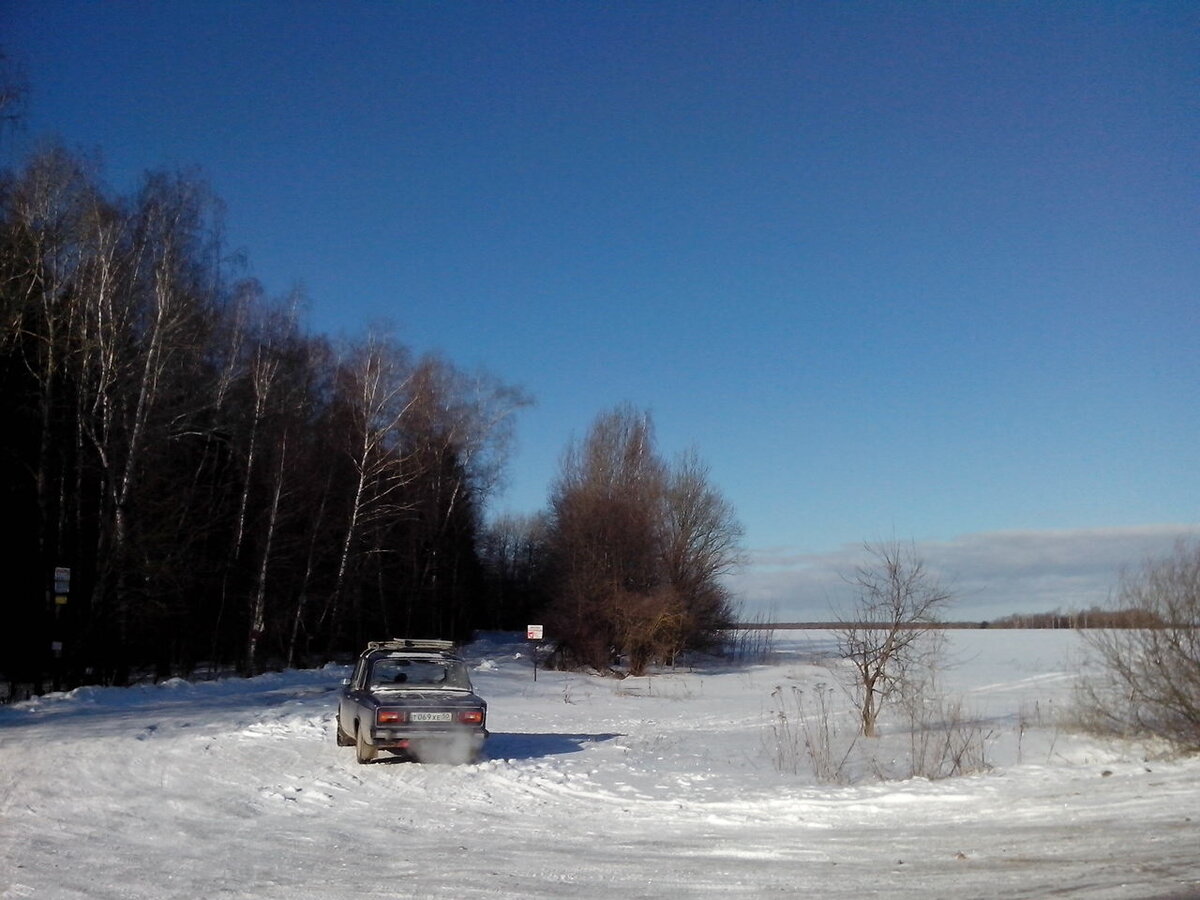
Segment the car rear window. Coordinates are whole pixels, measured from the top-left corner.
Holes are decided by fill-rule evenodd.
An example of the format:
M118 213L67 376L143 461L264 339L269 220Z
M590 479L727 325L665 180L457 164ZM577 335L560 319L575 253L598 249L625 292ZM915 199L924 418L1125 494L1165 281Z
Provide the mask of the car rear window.
M375 662L372 670L371 683L372 688L394 688L451 689L470 690L471 686L465 665L460 660L395 658L382 658Z

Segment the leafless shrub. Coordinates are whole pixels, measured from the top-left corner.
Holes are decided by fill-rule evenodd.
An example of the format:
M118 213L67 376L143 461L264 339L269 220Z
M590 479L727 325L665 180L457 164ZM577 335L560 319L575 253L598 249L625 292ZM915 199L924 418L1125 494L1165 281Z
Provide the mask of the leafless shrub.
M1051 737L1047 754L1047 759L1053 754L1061 726L1073 724L1062 715L1062 711L1055 707L1053 699L1046 699L1044 707L1041 700L1021 703L1016 718L1016 752L1018 766L1024 762L1024 739L1027 732L1034 729L1051 728Z
M816 779L823 783L843 784L848 782L847 764L859 736L853 731L840 727L834 709L835 689L825 684L818 684L809 693L796 684L788 691L777 685L771 695L777 706L773 713L769 751L777 771L788 774L800 774L807 760Z
M610 595L611 613L618 646L624 648L628 666L628 674L634 676L644 675L649 665L655 661L670 664L683 646L685 613L679 597L668 587L664 586L652 592L642 593L620 590Z
M992 735L981 720L971 717L964 708L962 700L937 697L908 707L909 721L909 748L907 777L937 779L979 773L992 768L987 758L987 739Z
M775 648L775 630L770 626L771 618L768 613L759 613L748 622L743 623L740 627L732 628L724 632L722 644L724 656L736 662L743 663L759 663L768 661L773 655Z
M861 733L848 725L848 709L839 708L840 689L819 683L809 691L795 684L788 691L778 685L771 694L774 703L767 748L777 772L795 775L809 770L819 783L848 784L865 777L886 781L919 778L934 780L989 771L988 742L994 735L986 722L969 714L959 699L941 697L930 691L913 691L896 705L898 715L888 718L897 726L878 741L860 742Z
M1126 736L1160 738L1187 752L1200 751L1200 542L1182 542L1166 557L1149 560L1138 571L1122 575L1116 600L1117 608L1138 610L1153 624L1135 628L1088 630L1079 632L1090 651L1088 676L1080 680L1076 697L1076 713L1081 724L1092 731Z

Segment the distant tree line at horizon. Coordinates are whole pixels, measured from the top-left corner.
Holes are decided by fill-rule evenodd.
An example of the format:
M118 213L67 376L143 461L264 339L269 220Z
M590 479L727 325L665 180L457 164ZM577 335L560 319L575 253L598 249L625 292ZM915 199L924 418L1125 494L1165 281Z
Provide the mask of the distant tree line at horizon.
M1135 607L1123 608L1109 608L1094 606L1086 610L1065 612L1059 610L1037 613L1015 613L989 620L947 620L919 626L940 629L1109 629L1158 628L1169 624L1153 611ZM755 630L774 630L802 629L816 630L836 628L849 624L868 625L879 623L846 621L838 619L823 621L785 622L758 621L737 623L734 628Z
M720 577L739 559L740 526L693 453L668 466L655 454L650 416L622 408L600 417L586 441L569 451L546 514L485 521L486 505L501 481L516 412L530 402L522 391L486 374L468 373L436 355L418 356L385 333L339 344L303 328L301 297L269 298L256 280L240 276L221 241L218 202L198 178L151 172L131 196L113 195L89 162L53 144L0 178L0 497L10 529L3 556L5 625L0 642L0 672L12 682L63 687L84 683L125 684L137 673L190 674L199 664L256 672L267 666L311 664L356 651L369 639L406 635L466 638L477 628L515 629L545 613L565 664L601 665L624 653L636 668L710 642L734 620ZM69 584L56 583L55 570L69 570Z
M1056 611L1031 614L1013 614L991 621L988 626L996 628L1064 629L1126 629L1159 628L1169 624L1152 610L1135 607L1125 607L1109 608L1094 606L1086 610L1067 612Z

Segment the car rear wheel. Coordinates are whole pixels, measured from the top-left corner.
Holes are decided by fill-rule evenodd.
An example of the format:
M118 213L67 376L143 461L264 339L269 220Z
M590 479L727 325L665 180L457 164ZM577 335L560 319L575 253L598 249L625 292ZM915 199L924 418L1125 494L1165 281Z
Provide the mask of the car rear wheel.
M353 738L342 729L340 722L340 717L335 718L336 740L338 746L351 746L355 745L355 739Z
M356 743L356 756L358 763L363 764L369 763L375 759L378 753L378 749L365 740L363 728L360 726L356 731L357 738Z

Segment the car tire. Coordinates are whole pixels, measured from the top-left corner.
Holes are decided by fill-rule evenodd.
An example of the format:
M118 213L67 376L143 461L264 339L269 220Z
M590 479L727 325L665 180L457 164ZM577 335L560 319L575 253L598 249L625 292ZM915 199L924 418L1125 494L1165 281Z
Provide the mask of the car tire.
M355 740L342 729L340 722L340 718L335 718L336 741L338 746L346 747L355 745Z
M356 731L356 757L359 764L366 764L372 762L376 757L378 753L378 749L366 741L361 725Z

